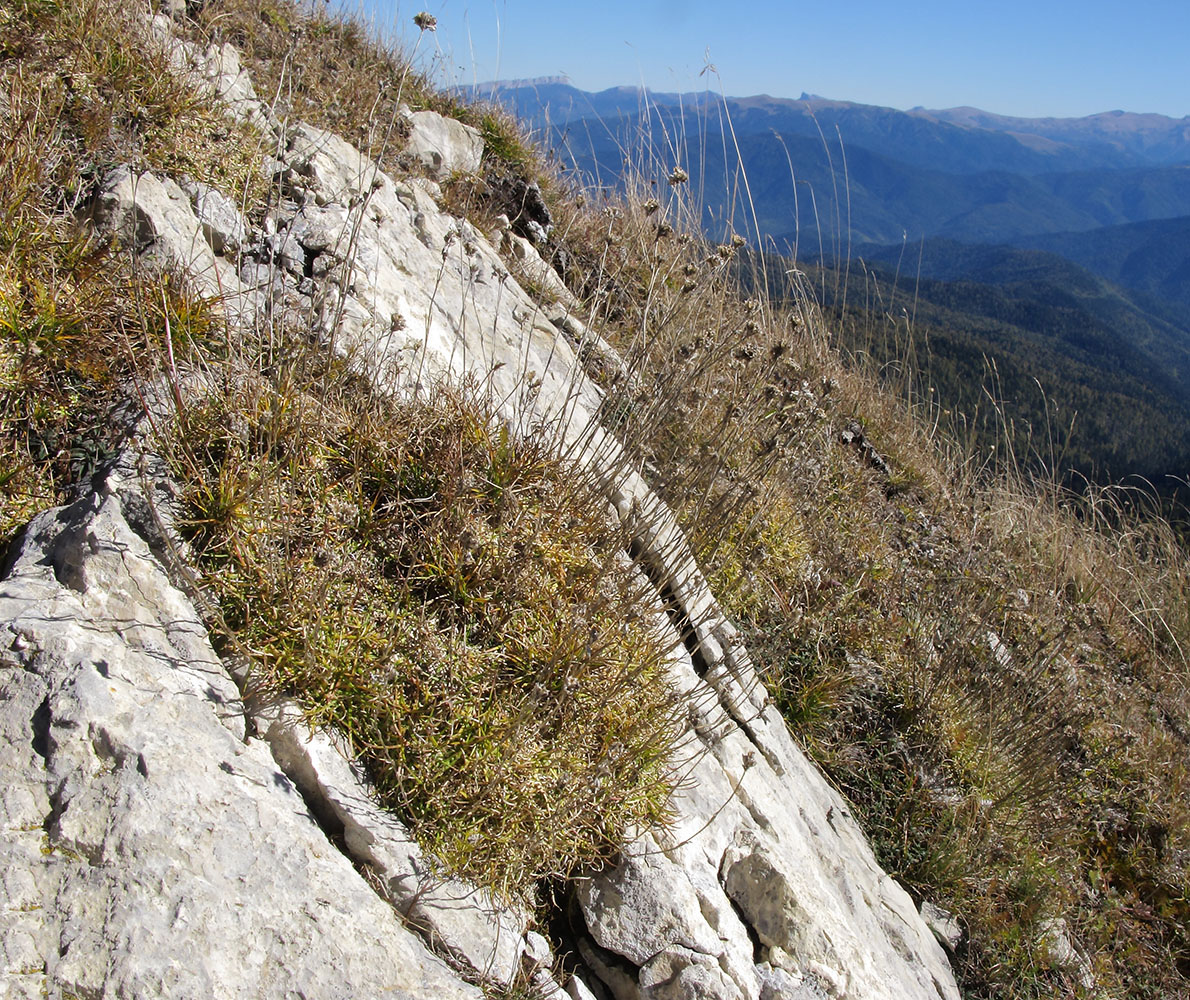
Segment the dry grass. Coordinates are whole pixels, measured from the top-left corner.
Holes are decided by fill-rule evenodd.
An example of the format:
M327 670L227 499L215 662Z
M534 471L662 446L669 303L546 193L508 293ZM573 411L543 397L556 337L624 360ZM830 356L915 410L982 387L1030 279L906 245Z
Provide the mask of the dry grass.
M417 401L393 402L370 390L345 368L310 357L285 360L268 379L248 372L226 393L216 394L182 414L173 433L172 462L185 476L186 533L221 610L218 627L230 650L248 651L256 693L296 695L315 724L343 731L366 767L381 799L409 822L419 841L450 870L507 896L531 894L534 883L610 857L630 826L661 821L672 782L670 751L677 733L662 672L668 650L659 615L623 553L624 539L603 505L543 444L512 438L474 391L439 388Z
M780 707L812 755L853 802L887 868L921 899L957 912L967 933L954 965L970 996L1173 996L1185 991L1190 969L1190 822L1186 754L1190 707L1187 697L1187 557L1168 524L1123 493L1101 490L1076 497L1044 477L1023 475L1008 434L995 467L943 434L936 409L838 357L803 289L786 290L785 304L745 299L738 286L763 287L738 248L690 236L689 221L702 217L686 187L637 181L627 198L560 201L553 250L575 292L630 363L631 373L610 397L605 416L682 519L730 616L740 625ZM1053 943L1054 921L1061 921L1086 967L1065 962ZM665 178L665 165L651 164L643 175Z
M778 499L709 559L714 581L769 676L774 695L815 758L853 801L887 868L915 894L959 913L969 935L955 965L970 996L1082 996L1079 970L1060 963L1044 936L1047 923L1060 918L1095 974L1099 995L1176 996L1187 976L1187 864L1190 854L1186 752L1186 556L1169 527L1155 517L1140 517L1110 491L1074 496L1045 481L1025 480L1007 468L972 474L973 462L952 445L939 449L927 422L865 376L834 363L811 384L824 417L806 428L775 477Z
M886 867L914 893L956 911L968 934L954 962L968 996L1184 996L1190 976L1188 562L1172 531L1119 492L1074 497L1007 464L994 470L939 434L936 412L839 360L802 289L789 307L737 291L749 257L725 226L721 244L697 237L697 164L647 164L627 199L579 196L492 110L463 111L489 138L488 177L448 192L458 211L491 218L508 172L540 182L556 221L547 253L627 364L609 376L604 420L676 511L796 733L854 804ZM158 279L150 286L72 221L97 171L126 158L243 191L255 141L198 104L128 34L120 9L101 0L7 4L0 13L4 157L0 159L0 423L4 540L35 507L59 500L111 446L107 409L130 375L155 371L154 348L165 319L219 391L183 412L171 454L187 480L188 531L220 607L224 642L251 655L261 691L299 693L316 720L348 731L381 790L447 864L512 894L536 878L609 853L627 825L663 816L669 709L657 667L664 652L638 581L615 556L625 540L546 449L501 432L480 398L459 390L401 404L376 397L345 370L300 350L265 359L249 344L221 354L210 349L208 312ZM399 169L398 102L448 109L400 55L373 41L357 23L261 0L213 0L189 26L193 38L237 43L262 95L290 113L338 131ZM1047 944L1045 928L1060 918L1096 976L1090 992Z

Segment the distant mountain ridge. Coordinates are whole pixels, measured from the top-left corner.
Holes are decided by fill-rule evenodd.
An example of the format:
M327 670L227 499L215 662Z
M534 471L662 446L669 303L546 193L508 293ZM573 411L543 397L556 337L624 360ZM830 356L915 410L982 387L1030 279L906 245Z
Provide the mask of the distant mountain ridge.
M1151 163L1175 164L1186 161L1190 140L1190 116L1177 119L1158 114L1125 112L1117 110L1076 118L1028 118L1004 116L969 107L958 107L942 110L912 109L907 113L931 120L1007 133L1020 138L1030 136L1054 142L1077 141L1083 144L1099 143L1121 151L1127 150Z
M681 94L622 87L591 93L552 78L521 85L488 84L458 92L497 100L540 133L562 158L601 183L619 183L628 159L659 183L678 161L691 173L691 187L704 212L704 226L713 233L730 228L773 242L781 250L825 247L839 254L850 243L888 243L937 235L970 242L1014 243L1030 237L1190 215L1190 120L1111 112L1082 119L1014 119L971 109L901 111L808 95L798 100L767 96L724 98L709 91ZM742 214L740 158L753 198L759 230Z
M1079 118L1017 118L966 107L934 110L917 107L908 111L805 94L796 99L759 95L723 98L714 92L662 92L627 86L590 93L573 86L565 78L549 77L530 81L492 82L460 90L500 101L534 124L557 126L600 115L632 116L648 107L697 109L724 103L731 112L746 111L753 120L733 123L744 132L761 123L813 138L839 127L846 143L865 146L878 153L936 169L975 172L997 169L1033 173L1058 172L1074 169L1162 166L1190 163L1190 116L1179 119L1159 115L1111 111ZM927 139L927 150L913 149L904 143L907 138ZM931 157L943 153L943 162Z

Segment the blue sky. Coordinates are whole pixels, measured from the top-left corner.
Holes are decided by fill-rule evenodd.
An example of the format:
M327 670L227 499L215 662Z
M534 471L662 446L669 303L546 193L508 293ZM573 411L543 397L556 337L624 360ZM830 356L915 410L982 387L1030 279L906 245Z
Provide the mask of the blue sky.
M1030 116L1072 116L1116 109L1190 116L1190 0L1033 0L956 0L901 3L863 0L732 4L690 0L610 0L601 4L538 0L421 0L421 7L388 0L365 0L367 15L412 39L411 16L423 8L438 17L438 32L420 42L419 53L433 57L438 80L445 83L566 75L583 90L642 84L658 90L698 90L706 84L699 74L710 59L726 94L796 97L802 92L899 108L971 105L1002 114Z

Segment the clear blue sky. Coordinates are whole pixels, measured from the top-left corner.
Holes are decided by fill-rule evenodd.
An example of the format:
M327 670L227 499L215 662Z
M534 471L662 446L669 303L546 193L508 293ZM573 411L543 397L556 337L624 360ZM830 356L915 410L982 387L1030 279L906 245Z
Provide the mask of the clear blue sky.
M1002 114L1029 116L1075 116L1116 109L1190 116L1190 0L930 0L926 2L799 0L733 4L691 0L611 0L578 4L555 0L420 0L420 6L391 0L364 0L366 15L412 39L412 15L423 9L438 17L437 35L423 39L418 52L435 56L440 83L566 75L583 90L642 84L658 90L698 90L706 83L698 76L709 56L728 96L766 93L794 98L804 91L834 98L901 108L971 105Z

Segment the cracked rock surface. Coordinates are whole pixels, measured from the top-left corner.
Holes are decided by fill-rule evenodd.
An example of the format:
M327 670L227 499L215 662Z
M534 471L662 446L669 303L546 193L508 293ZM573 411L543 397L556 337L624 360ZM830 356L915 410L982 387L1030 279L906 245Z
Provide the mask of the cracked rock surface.
M169 582L144 539L128 524L118 490L106 488L72 505L36 516L16 546L0 585L0 788L3 802L0 860L5 892L0 921L0 995L18 997L417 997L477 1000L480 994L435 957L329 841L263 741L247 738L237 689L214 653L194 607Z

